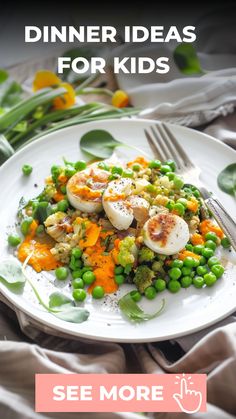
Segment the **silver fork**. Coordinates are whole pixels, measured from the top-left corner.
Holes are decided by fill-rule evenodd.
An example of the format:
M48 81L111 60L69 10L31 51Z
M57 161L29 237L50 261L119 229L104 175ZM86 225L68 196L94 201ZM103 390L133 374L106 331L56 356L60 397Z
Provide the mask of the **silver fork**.
M207 207L211 212L219 225L229 239L234 250L236 250L236 224L229 214L226 211L218 199L205 188L200 179L200 175L201 171L200 168L194 165L167 125L163 123L152 125L149 129L145 129L145 134L149 144L155 156L159 157L163 161L170 159L173 159L176 163L176 167L178 172L186 183L190 183L194 185L198 188Z

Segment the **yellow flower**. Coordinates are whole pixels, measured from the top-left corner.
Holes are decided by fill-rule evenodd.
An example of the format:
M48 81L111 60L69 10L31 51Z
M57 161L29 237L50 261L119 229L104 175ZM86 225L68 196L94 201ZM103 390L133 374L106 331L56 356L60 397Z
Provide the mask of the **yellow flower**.
M43 88L50 87L63 87L68 91L63 95L54 99L53 104L54 109L65 109L70 107L75 104L75 96L76 98L75 92L73 88L70 84L62 82L62 80L54 73L48 70L41 70L36 72L35 77L33 83L33 91L37 91Z
M126 92L122 90L118 90L116 91L115 91L112 97L112 105L119 108L125 107L127 106L129 102L129 98Z

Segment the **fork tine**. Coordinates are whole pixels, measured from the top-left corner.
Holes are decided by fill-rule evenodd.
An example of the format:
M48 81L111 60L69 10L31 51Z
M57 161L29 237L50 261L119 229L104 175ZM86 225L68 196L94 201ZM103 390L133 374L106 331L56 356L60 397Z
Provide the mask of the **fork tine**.
M165 160L165 158L162 153L160 149L161 148L158 148L149 132L148 132L146 128L145 131L144 129L145 133L145 134L151 149L152 149L152 150L154 154L154 156L159 156L160 160Z
M183 160L185 164L185 166L194 167L193 163L192 162L189 158L188 156L181 145L179 143L175 137L172 133L168 126L164 123L163 122L162 126L172 143L175 147L177 151Z
M168 149L166 149L165 144L162 137L156 128L156 126L151 126L150 128L154 137L156 143L159 151L162 156L162 159L160 160L164 161L168 159Z
M161 124L158 124L156 127L158 131L159 129L160 134L164 140L165 141L165 145L169 150L169 158L174 159L178 169L181 170L181 169L184 165L184 161L183 160L177 151L169 137L166 133Z

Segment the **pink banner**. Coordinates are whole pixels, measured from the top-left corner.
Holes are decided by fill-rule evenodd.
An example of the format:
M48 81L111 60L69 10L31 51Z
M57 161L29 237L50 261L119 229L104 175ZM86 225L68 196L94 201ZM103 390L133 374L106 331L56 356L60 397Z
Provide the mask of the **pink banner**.
M147 412L178 412L182 411L187 413L206 412L206 374L156 374L65 374L37 374L35 383L36 401L35 408L37 412Z

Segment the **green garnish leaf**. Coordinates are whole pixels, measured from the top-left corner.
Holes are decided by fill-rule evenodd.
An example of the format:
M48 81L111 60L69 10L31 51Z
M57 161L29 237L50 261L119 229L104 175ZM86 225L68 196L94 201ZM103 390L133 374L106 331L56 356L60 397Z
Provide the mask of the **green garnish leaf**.
M235 163L228 165L223 171L222 170L218 176L217 181L219 188L224 192L232 196L236 196L236 163Z
M70 306L75 306L74 302L68 297L65 295L59 292L53 292L49 297L49 308L58 308L65 305Z
M61 311L56 312L58 313L53 313L55 316L62 320L73 323L81 323L87 320L89 316L89 311L83 308L77 307L68 307Z
M87 320L89 316L89 311L83 308L82 308L75 306L75 302L65 295L59 292L53 292L49 297L49 308L53 315L65 321L75 323L79 323L83 322Z
M173 57L176 65L183 74L188 75L204 74L204 71L203 71L195 49L191 44L182 43L176 47L173 53Z
M2 164L10 157L14 154L14 150L12 147L3 135L0 134L0 165Z
M114 149L125 144L117 140L108 132L104 130L93 130L88 132L81 137L80 143L80 147L82 151L96 157L103 159L109 158L113 153Z
M33 212L33 215L34 219L38 220L40 224L43 224L47 217L52 214L52 207L50 203L46 201L42 201L37 203L35 208Z
M25 284L26 280L24 275L22 271L22 266L16 259L10 258L1 262L0 267L0 282L1 282L8 288L12 291L17 292L21 291L23 288Z
M145 313L132 298L130 294L131 293L128 293L122 297L119 301L119 306L123 314L130 320L134 322L140 322L150 320L160 315L164 308L165 304L165 300L163 299L162 298L162 303L160 309L154 313L153 314Z

